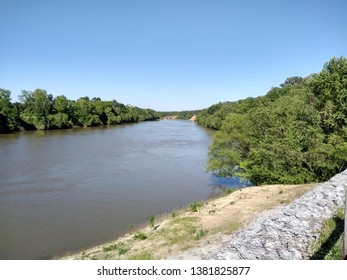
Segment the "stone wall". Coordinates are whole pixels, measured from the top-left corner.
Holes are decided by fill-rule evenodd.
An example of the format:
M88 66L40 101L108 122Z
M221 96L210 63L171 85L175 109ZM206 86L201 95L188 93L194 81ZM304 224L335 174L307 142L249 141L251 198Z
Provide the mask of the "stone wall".
M336 175L327 182L321 184L286 206L279 207L260 215L252 220L247 226L235 234L227 236L221 234L217 237L216 242L200 248L196 248L181 254L170 257L176 259L215 259L220 260L239 259L252 260L256 259L267 260L283 260L304 259L308 258L315 240L319 236L324 220L330 218L335 214L337 209L344 206L345 192L345 188L347 188L347 169L343 172Z

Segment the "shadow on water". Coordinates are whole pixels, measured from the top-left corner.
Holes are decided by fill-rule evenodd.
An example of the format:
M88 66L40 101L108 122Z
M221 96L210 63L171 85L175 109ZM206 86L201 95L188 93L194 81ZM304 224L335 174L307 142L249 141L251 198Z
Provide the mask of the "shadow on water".
M233 177L229 178L219 177L215 175L211 174L210 182L210 186L223 186L229 188L233 188L246 187L253 186L253 185L250 181L242 179L239 177Z
M330 235L320 247L310 258L310 260L324 260L325 258L332 249L336 243L337 243L344 231L344 219L343 219L339 217L334 217L333 219L335 223L335 228Z
M230 189L248 187L254 186L253 185L250 181L246 180L244 180L238 177L234 178L229 178L219 177L215 175L211 174L209 187L210 185L211 189L211 193L209 197L211 198L225 193Z

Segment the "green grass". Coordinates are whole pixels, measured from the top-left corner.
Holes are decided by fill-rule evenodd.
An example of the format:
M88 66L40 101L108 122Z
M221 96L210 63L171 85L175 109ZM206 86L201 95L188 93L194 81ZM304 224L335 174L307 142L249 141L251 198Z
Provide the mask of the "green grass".
M151 228L154 228L155 226L155 216L153 215L152 214L149 218L149 224Z
M313 253L310 257L311 260L342 260L342 246L343 242L344 222L344 209L340 208L336 214L333 218L327 220L324 224L323 229L320 236L314 245Z
M147 239L147 235L144 233L140 231L138 232L136 232L134 236L134 239L137 240L143 240Z
M182 225L184 226L189 225L197 221L197 218L195 217L177 217L173 219L170 223L170 224L177 225Z
M143 252L138 254L132 255L127 259L132 260L153 260L153 256L149 253L147 252Z
M158 235L162 237L165 241L166 246L167 245L172 245L190 240L194 240L194 237L197 232L197 229L195 224L198 218L194 217L176 217L171 220L169 224L169 227L158 231Z
M129 249L127 245L125 243L121 242L119 242L119 243L105 247L103 247L103 251L105 252L118 251L118 254L121 255L125 254L127 253Z
M207 231L203 229L200 229L200 230L194 237L195 240L199 240L207 234Z
M228 195L237 191L241 191L246 187L242 186L239 186L241 187L226 188L225 193L227 195Z
M196 202L195 202L189 205L191 211L194 212L198 212L198 209L202 207L204 203L205 202L198 201Z

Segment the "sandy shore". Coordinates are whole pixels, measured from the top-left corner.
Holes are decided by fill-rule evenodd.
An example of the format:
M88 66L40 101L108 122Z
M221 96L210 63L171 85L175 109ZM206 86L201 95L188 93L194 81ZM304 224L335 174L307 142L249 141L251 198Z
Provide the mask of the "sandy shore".
M203 202L195 202L178 211L155 218L154 223L148 225L135 231L135 230L118 239L108 243L76 253L70 254L61 259L165 259L173 255L188 249L211 243L225 235L230 234L242 228L256 215L280 205L284 205L289 203L309 190L313 188L317 184L308 184L306 185L273 185L257 187L244 188L211 200Z

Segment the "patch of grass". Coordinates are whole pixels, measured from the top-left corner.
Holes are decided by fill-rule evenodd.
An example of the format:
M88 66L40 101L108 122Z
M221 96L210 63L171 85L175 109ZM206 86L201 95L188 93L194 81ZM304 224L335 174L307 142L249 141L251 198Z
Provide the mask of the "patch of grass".
M140 231L136 233L135 232L134 239L137 240L143 240L147 239L147 235L144 233Z
M162 230L158 232L165 241L165 245L172 245L185 242L194 239L194 234L196 234L197 230L195 223L198 219L195 217L176 217L169 223L169 227Z
M113 245L111 245L107 247L103 247L103 251L106 252L114 251L118 251L118 254L121 255L122 255L128 252L129 248L128 247L125 243L121 242L118 243Z
M186 231L181 228L171 228L173 229L161 231L161 234L165 241L164 245L172 245L186 241L188 239L187 237L188 235Z
M178 217L174 219L171 222L171 224L178 224L185 225L190 224L196 222L197 218L195 217Z
M103 247L103 251L106 252L112 251L116 249L116 245L109 245L111 246Z
M234 222L233 223L227 224L224 226L220 228L217 228L212 231L211 230L211 234L215 234L222 231L223 232L228 234L233 232L239 229L241 225L240 223Z
M324 225L319 238L315 243L313 249L313 253L310 257L311 260L342 260L342 246L343 242L344 222L344 208L339 209L334 217L325 221Z
M122 243L118 243L118 248L117 248L119 255L122 255L127 253L129 249L126 245L127 244L120 242Z
M171 214L172 218L174 218L178 215L177 214L174 210Z
M235 188L227 188L225 192L226 194L230 194L236 191L237 190L239 189Z
M281 188L279 191L279 194L283 194L284 192Z
M192 235L196 233L197 230L195 226L190 226L186 228L187 232Z
M148 252L144 252L134 255L131 256L127 259L132 260L153 260L153 256Z
M153 215L152 214L149 218L149 224L151 228L154 228L155 226L155 216Z
M198 209L202 207L204 203L202 201L199 201L195 202L189 205L191 211L194 212L198 212Z
M209 214L212 214L216 212L216 210L214 209L210 210L209 209Z
M194 238L195 240L199 240L208 233L207 232L207 231L203 229L199 229L201 230L196 234Z

